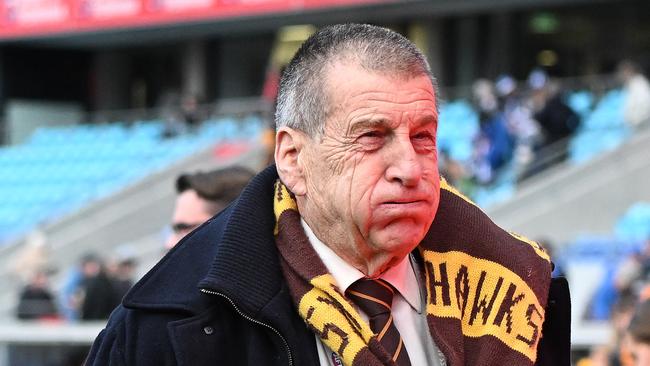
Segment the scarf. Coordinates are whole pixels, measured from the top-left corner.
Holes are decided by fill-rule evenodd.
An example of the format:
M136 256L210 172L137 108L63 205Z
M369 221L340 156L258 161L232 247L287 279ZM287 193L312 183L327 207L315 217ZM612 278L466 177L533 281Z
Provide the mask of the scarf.
M430 335L450 366L471 365L533 365L537 355L537 346L540 339L550 280L551 265L549 257L538 244L514 233L509 233L499 228L473 203L441 179L440 204L435 218L428 233L413 253L423 269L423 290L426 294L426 314ZM337 286L334 279L311 245L301 225L300 216L294 195L278 180L275 185L274 208L276 219L275 235L283 273L299 315L324 344L337 354L346 366L395 365L378 341L377 337Z

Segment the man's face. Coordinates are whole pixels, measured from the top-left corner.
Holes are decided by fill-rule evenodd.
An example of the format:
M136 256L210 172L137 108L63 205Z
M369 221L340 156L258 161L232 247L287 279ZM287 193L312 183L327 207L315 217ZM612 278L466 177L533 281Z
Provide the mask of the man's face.
M431 225L439 203L439 176L437 164L436 139L437 116L434 92L429 78L423 75L409 79L396 78L366 71L359 67L338 63L329 69L325 88L329 91L332 111L326 122L322 140L307 138L303 160L306 195L298 198L300 204L303 199L305 210L301 207L301 214L320 239L344 257L369 258L378 254L387 259L390 265L401 259L421 241Z
M181 239L197 227L212 217L213 215L210 210L210 203L202 198L193 190L189 189L179 194L176 200L175 207L172 219L172 232L167 241L165 246L169 249L176 245Z

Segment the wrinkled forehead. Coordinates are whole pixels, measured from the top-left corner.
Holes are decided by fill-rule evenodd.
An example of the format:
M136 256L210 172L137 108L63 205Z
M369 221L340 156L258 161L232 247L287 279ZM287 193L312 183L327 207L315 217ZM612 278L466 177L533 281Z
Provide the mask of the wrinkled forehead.
M329 103L328 116L336 116L336 120L344 119L354 123L359 119L375 121L404 118L437 122L436 94L428 74L403 75L365 69L360 65L340 63L329 67L322 83ZM329 117L324 121L331 121Z

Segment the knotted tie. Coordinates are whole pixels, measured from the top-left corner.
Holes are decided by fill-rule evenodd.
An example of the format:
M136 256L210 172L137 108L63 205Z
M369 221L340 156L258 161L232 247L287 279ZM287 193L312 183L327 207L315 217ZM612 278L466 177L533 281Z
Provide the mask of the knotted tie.
M409 366L411 365L406 348L398 331L394 324L391 312L392 302L395 290L385 281L381 279L366 279L357 280L347 289L346 294L369 318L369 324L373 332L377 335L377 339L387 352L392 355L393 362L400 366Z

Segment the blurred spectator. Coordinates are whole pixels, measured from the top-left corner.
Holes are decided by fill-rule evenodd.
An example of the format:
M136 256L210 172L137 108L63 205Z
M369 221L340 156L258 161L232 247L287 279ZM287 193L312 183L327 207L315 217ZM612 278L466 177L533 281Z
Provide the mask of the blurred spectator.
M48 261L48 254L47 239L44 233L39 230L35 230L27 236L25 244L14 260L12 262L12 272L16 274L22 284L28 283L31 279L32 280L37 272L47 267Z
M641 249L632 253L619 265L614 277L614 285L619 292L630 291L639 294L641 290L650 280L650 241L646 241Z
M612 307L618 299L619 293L615 285L615 279L617 269L614 265L607 268L604 278L597 288L591 300L586 314L584 314L587 319L596 320L610 320Z
M480 184L487 184L493 181L496 171L511 160L513 148L513 141L507 129L505 120L498 107L498 101L491 82L484 79L480 79L475 82L473 86L473 96L474 102L479 112L480 132L475 145L475 150L473 175Z
M579 125L580 121L579 116L565 103L563 94L559 90L559 86L549 80L547 75L542 70L533 70L529 76L528 82L532 92L531 99L534 112L534 117L543 129L545 137L544 142L546 146L564 141L561 146L565 155L566 152L566 138L572 135Z
M101 269L101 261L95 254L86 254L80 258L79 265L70 270L63 283L60 296L60 301L62 313L65 319L70 320L78 320L80 317L81 308L85 294L85 290L88 282L93 278L98 275Z
M609 366L632 366L633 364L628 344L625 340L625 335L634 312L637 301L637 297L632 291L627 291L620 294L616 302L613 306L611 320L614 332L612 350L608 358Z
M536 147L534 160L520 176L522 180L565 160L567 156L569 139L580 125L580 117L565 102L565 97L556 82L550 81L545 72L537 69L532 71L528 79L531 94L530 101L534 119L537 121L543 132L543 137Z
M249 180L253 177L254 173L248 169L236 166L205 172L198 172L179 176L176 182L176 190L178 194L172 219L172 228L173 232L169 237L166 244L166 248L172 248L187 234L219 212L234 200L235 200Z
M117 299L121 300L126 294L134 284L134 278L136 265L137 263L135 259L131 257L126 257L118 260L115 270L115 272L112 276L113 286L115 291L115 295Z
M634 366L645 366L650 365L650 300L646 300L638 304L628 328L628 341L630 352L634 361Z
M514 139L514 151L513 156L518 167L522 167L528 165L533 160L535 148L539 143L541 138L539 126L532 116L532 112L530 104L518 89L516 81L509 75L502 75L497 78L495 85L496 92L499 99L500 109L504 116L508 130Z
M634 127L638 126L650 120L650 84L645 76L641 72L638 66L630 60L625 60L619 63L617 71L617 75L620 81L624 84L624 88L626 93L623 110L624 118L627 123Z
M55 302L54 296L49 288L48 278L48 274L46 270L37 270L33 275L29 282L21 292L19 297L19 301L17 309L17 318L25 320L32 320L55 319L59 317Z
M181 105L181 112L183 120L185 124L191 131L196 129L204 119L204 116L202 116L199 103L199 98L194 95L187 95L182 98Z
M83 288L83 301L81 307L81 320L100 320L107 319L112 311L120 302L121 298L117 297L114 284L101 263L99 269L95 275L86 279Z
M194 132L199 127L203 120L207 117L205 111L201 109L199 97L191 94L182 96L177 92L169 92L162 95L159 105L165 118L165 128L162 134L163 137L170 138L190 132Z
M636 250L624 258L618 263L609 265L607 269L604 277L593 296L587 316L589 319L598 320L606 320L612 318L616 304L626 304L624 297L630 297L636 299L645 282L644 271L644 263L647 263L649 252L645 249L640 251Z

